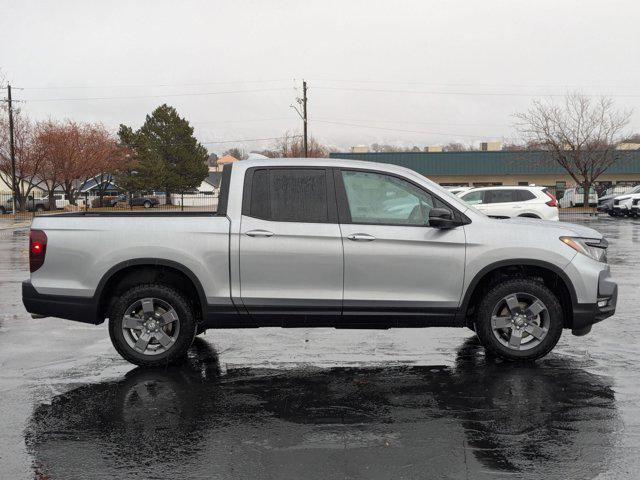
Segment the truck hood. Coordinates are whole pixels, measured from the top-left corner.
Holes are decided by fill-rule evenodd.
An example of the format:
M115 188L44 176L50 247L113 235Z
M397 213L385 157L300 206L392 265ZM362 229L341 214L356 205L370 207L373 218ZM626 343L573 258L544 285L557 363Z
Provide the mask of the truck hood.
M561 235L580 237L601 239L603 235L594 229L585 226L563 222L534 219L524 218L512 218L508 219L491 219L493 221L508 225L522 225L522 226L548 229L551 234L554 229L558 236L563 236Z

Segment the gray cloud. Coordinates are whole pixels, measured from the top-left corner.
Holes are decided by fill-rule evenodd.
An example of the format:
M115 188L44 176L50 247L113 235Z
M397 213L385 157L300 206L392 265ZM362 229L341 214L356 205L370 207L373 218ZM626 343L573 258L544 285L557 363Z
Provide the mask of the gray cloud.
M636 26L640 5L633 1L416 1L246 1L51 1L2 1L0 21L0 68L16 87L25 87L14 95L27 101L21 106L35 118L66 118L102 122L114 129L120 122L138 126L146 114L160 103L169 102L191 121L201 142L274 137L300 128L299 118L290 107L302 78L309 80L310 132L323 141L340 147L377 141L421 145L457 141L465 143L513 136L511 113L526 108L533 95L561 94L570 90L615 96L618 106L636 109L630 130L640 130L640 35ZM267 146L270 142L245 142L246 149ZM222 151L227 144L207 144L211 151Z

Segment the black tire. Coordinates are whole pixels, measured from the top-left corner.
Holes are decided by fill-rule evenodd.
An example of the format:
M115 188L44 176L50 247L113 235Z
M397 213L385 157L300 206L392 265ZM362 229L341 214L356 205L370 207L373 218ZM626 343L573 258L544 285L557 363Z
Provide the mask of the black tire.
M555 347L562 333L563 325L563 311L558 299L551 290L541 283L529 278L516 278L505 281L494 287L486 294L480 303L476 319L476 332L482 344L488 352L510 361L530 361L543 357ZM528 350L516 350L502 344L494 334L491 318L494 310L503 299L512 294L529 295L541 300L546 307L548 326L546 334L538 344Z
M0 207L0 214L6 214L6 210L5 207L1 206Z
M194 340L197 324L192 308L182 294L170 287L160 284L146 284L131 288L120 296L110 309L109 316L109 332L113 346L123 358L134 364L144 367L164 366L170 364L179 362L185 358L188 349ZM165 302L174 309L179 320L179 329L175 342L163 352L153 355L146 354L134 349L126 340L122 325L124 315L129 306L144 298L154 298Z
M41 212L45 210L44 206L42 205L38 205L35 207L35 211L37 212Z
M145 209L146 208L151 208L152 206L151 202L149 201L145 201L143 205Z

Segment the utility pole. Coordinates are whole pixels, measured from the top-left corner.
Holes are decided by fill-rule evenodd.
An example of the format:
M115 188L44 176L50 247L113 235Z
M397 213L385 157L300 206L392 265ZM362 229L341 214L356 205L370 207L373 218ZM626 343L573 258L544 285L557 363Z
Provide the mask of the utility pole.
M17 213L16 212L17 191L16 176L15 152L14 137L14 124L13 120L12 97L11 88L10 84L7 85L8 99L9 130L10 144L10 154L12 169L12 195L13 193L12 210L13 214Z
M302 106L302 113L294 104L290 105L291 108L293 108L303 121L303 143L304 157L307 158L308 156L307 126L308 122L307 111L307 83L303 79L303 94L302 98L296 98L297 103Z
M303 113L303 139L304 155L306 159L308 156L308 152L307 129L307 125L308 121L307 112L307 83L303 79L303 97L302 101Z

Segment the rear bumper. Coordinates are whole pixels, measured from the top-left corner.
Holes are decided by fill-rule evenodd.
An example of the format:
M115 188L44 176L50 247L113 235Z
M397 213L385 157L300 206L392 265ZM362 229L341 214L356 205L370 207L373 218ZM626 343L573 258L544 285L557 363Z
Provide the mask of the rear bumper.
M26 310L31 314L48 317L54 317L94 324L101 323L97 321L97 304L92 297L81 297L39 294L29 281L22 282L22 299Z
M598 294L596 303L578 304L574 305L573 310L572 334L576 335L583 335L589 332L592 325L614 315L616 309L618 292L618 285L611 279L609 270L604 270L600 272L598 280Z

